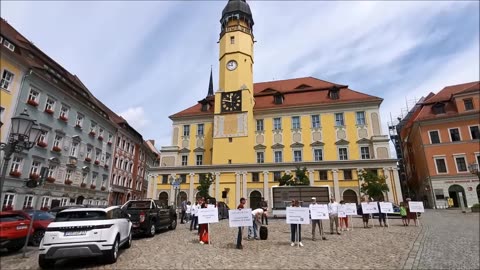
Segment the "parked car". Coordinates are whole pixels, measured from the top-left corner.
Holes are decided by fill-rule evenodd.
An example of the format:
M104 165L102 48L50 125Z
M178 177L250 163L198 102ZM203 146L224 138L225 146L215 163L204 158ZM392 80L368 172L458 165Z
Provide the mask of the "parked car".
M119 247L123 246L128 249L132 243L132 224L127 214L118 206L104 208L76 208L63 210L57 214L54 221L50 223L40 244L38 261L41 268L50 268L54 265L56 260L60 259L79 258L83 257L88 258L92 257L103 256L108 263L115 263L118 257Z
M219 220L224 219L228 219L229 217L229 213L228 211L230 210L227 204L223 202L217 202L218 213L219 215Z
M53 221L55 217L49 213L44 211L38 210L26 210L22 211L15 211L22 215L27 216L30 220L34 214L34 220L32 226L34 230L33 234L30 238L28 243L34 246L38 246L43 238L44 235L47 227Z
M122 208L126 213L128 213L133 224L133 231L135 235L140 233L145 234L150 237L154 237L155 233L162 229L166 229L175 230L177 223L177 214L173 206L158 204L153 200L130 200L123 205Z
M0 213L0 248L5 248L11 251L18 251L24 246L26 238L28 234L29 222L29 217L14 211L4 211ZM33 232L33 228L30 232L30 236Z

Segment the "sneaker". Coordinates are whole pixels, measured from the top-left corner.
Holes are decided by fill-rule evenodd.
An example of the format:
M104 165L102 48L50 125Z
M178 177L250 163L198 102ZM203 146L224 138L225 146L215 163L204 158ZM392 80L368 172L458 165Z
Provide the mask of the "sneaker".
M349 228L345 229L348 231L349 231Z
M201 242L199 243L203 245L205 243L203 241L199 241Z
M327 238L326 237L322 237L322 240L327 240Z
M304 246L302 242L299 242L299 246L303 247Z
M292 241L291 246L294 247L295 245L294 241L293 243Z
M341 235L341 233L339 232L337 232L337 235Z
M254 237L255 240L260 240L260 238L258 237Z

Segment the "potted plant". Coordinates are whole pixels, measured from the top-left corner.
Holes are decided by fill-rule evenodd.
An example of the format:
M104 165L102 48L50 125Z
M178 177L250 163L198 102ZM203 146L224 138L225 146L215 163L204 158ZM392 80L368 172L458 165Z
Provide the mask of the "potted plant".
M111 146L113 144L111 143L113 142L109 141L108 140L107 145Z
M48 114L53 115L54 111L51 109L45 109L45 111L44 112Z
M80 187L85 188L86 187L86 183L82 183L81 182Z
M50 176L46 178L46 181L50 183L54 183L56 179Z
M52 149L52 151L57 152L61 152L61 148L57 146L53 146Z
M103 185L101 188L101 191L105 191L106 189L105 185L104 187Z
M96 185L92 184L90 186L91 189L95 189L96 187Z
M16 170L15 171L11 171L9 174L11 175L9 176L16 177L20 177L21 176L21 172L20 172Z
M89 132L89 135L93 137L94 137L96 133L95 133L93 130Z
M37 144L38 146L43 148L47 147L47 143L43 141L38 141Z
M103 136L98 136L98 140L103 141Z
M99 165L100 163L100 161L99 160L95 160L94 163L95 165Z
M59 119L65 122L69 121L68 120L68 118L66 116L62 115L61 116L60 114Z
M105 169L108 169L109 167L106 163L104 166Z
M480 204L476 203L478 204L474 204L471 208L472 212L480 212Z
M90 157L86 157L85 160L87 162L91 162L91 158Z
M38 180L40 177L40 175L35 173L31 173L29 176L29 179L34 180Z
M38 102L34 101L36 100L29 99L27 102L27 104L32 106L37 107L39 105Z
M73 183L70 179L66 179L65 182L66 185L71 185Z

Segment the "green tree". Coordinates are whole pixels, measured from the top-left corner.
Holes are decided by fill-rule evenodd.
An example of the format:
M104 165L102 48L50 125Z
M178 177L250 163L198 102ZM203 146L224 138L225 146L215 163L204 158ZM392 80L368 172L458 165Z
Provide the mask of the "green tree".
M279 181L279 185L282 186L292 186L309 185L310 181L307 175L307 169L305 166L302 170L300 167L296 167L295 173L295 177L291 174L284 174Z
M368 195L372 199L376 201L384 197L384 193L389 191L388 185L386 183L386 178L383 176L379 176L373 172L362 170L359 175L359 179L364 182L361 185L360 191Z
M212 198L211 197L209 194L209 189L211 185L211 184L215 182L215 177L213 174L209 173L203 177L200 177L199 184L200 184L197 188L201 197L203 197L206 199Z

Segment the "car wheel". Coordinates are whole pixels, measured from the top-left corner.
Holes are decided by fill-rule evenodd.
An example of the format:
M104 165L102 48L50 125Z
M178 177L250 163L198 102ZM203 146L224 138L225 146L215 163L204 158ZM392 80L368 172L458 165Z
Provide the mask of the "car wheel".
M48 269L53 268L54 264L55 264L55 260L51 259L45 259L45 255L39 255L38 263L39 263L40 268L44 269Z
M127 242L126 242L124 247L127 249L131 247L133 239L132 241L132 233L130 232Z
M44 236L45 232L44 230L37 230L39 231L35 231L32 237L32 238L31 242L33 246L39 246Z
M119 241L118 236L117 236L113 244L112 249L108 251L106 257L107 263L109 263L111 264L116 262L118 257L119 247Z
M169 227L170 230L175 230L177 225L177 220L175 217L174 220L173 218Z
M153 237L155 235L156 231L155 223L152 220L149 231L148 230L147 234L149 237Z

